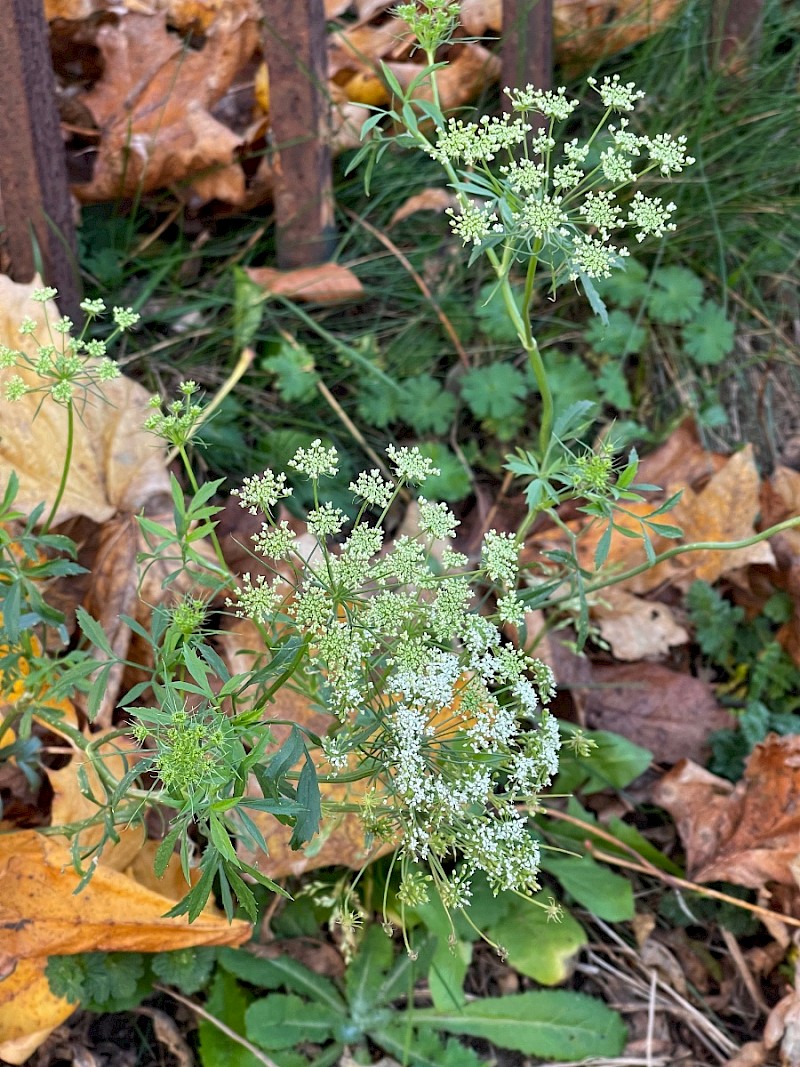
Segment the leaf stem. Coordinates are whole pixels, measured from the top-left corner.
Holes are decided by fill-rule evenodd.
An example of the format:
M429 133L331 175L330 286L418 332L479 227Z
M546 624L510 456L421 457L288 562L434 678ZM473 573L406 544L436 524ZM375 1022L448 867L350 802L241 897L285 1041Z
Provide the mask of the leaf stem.
M74 444L74 409L71 401L66 404L67 414L67 438L60 482L54 502L49 514L40 532L43 536L48 532L55 518L64 496L69 475Z
M653 568L662 562L686 553L704 551L733 551L750 547L785 531L800 526L800 515L785 520L749 538L730 542L696 542L671 548L655 556L652 562L648 561L621 573L587 585L584 592L589 594L626 581ZM548 599L546 607L551 607L571 600L574 595L570 593L557 597Z

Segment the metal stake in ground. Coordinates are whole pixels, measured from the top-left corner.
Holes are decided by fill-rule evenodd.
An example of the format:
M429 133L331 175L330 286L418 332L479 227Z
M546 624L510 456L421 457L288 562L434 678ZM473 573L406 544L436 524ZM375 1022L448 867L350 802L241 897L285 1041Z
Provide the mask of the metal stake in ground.
M552 88L553 62L553 0L504 0L502 22L502 85L514 88L531 84L540 89ZM508 98L504 96L504 107L509 106Z
M329 125L325 18L323 0L260 0L264 16L264 52L269 73L271 105L271 130L274 148L274 200L277 234L277 260L279 268L290 269L316 264L330 258L335 244Z

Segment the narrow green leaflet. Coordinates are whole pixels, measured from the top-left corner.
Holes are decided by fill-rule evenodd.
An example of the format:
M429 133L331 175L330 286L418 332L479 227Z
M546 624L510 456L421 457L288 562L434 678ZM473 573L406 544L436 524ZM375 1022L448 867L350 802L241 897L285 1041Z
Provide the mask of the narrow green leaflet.
M370 1033L371 1039L399 1063L407 1064L411 1067L480 1067L484 1063L473 1049L469 1048L451 1037L445 1044L432 1033L408 1031L407 1027L400 1024L386 1027Z
M620 1055L625 1045L627 1030L620 1016L601 1001L576 992L557 990L547 990L473 1001L460 1012L441 1013L436 1009L418 1009L410 1012L415 1025L482 1038L502 1047L515 1050L528 1055L567 1060Z

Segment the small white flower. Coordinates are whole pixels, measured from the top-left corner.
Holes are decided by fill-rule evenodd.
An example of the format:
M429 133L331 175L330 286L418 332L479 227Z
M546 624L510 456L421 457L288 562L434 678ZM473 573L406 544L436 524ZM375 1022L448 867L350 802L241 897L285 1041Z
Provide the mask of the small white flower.
M416 446L410 448L404 447L398 448L390 444L386 450L387 456L394 465L394 471L397 477L413 484L421 484L429 477L441 475L441 471L433 464L431 460L423 455Z
M516 584L518 574L519 556L519 545L514 535L509 533L499 533L494 530L489 530L483 539L482 558L485 570L490 579L510 586Z
M676 206L673 202L664 206L661 197L651 198L647 197L637 190L629 209L627 221L629 225L639 227L635 237L640 242L648 236L662 237L666 231L673 231L677 228L670 220Z
M359 496L368 504L382 508L386 507L390 502L394 491L393 486L382 478L378 469L373 469L368 472L360 472L355 482L351 482L349 486L350 491Z
M668 175L672 172L679 172L696 161L693 157L686 155L686 136L675 138L668 134L660 134L653 138L646 138L646 144L651 161L658 165L662 174Z
M299 448L288 464L314 482L323 476L334 477L338 471L338 454L335 448L325 448L320 439L315 439L307 449Z
M633 111L638 100L642 99L646 95L642 90L636 90L634 82L622 83L619 75L615 74L611 77L605 77L599 87L595 78L591 77L587 79L588 84L599 94L605 107L618 111Z
M278 500L292 495L292 489L285 486L286 476L282 473L276 475L272 470L268 469L261 474L245 478L243 484L240 489L232 491L232 495L239 497L240 506L255 515L261 512L268 512L277 505Z

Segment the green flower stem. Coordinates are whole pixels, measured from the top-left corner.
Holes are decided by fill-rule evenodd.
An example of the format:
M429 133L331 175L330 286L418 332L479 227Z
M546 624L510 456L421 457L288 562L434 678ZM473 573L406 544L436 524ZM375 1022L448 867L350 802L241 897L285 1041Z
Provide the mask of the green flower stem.
M501 292L507 312L515 327L520 341L527 354L529 362L534 374L542 402L542 415L539 431L539 446L543 459L551 440L554 415L553 398L543 361L536 341L532 334L528 309L525 305L521 314L516 304L507 272L500 280ZM529 275L536 270L536 259L531 259L529 269ZM530 282L526 278L526 294ZM532 278L530 284L532 288Z
M586 586L584 592L588 594L619 584L648 571L662 562L686 553L702 551L733 551L750 547L785 531L800 526L800 516L794 516L763 531L749 538L738 541L726 542L695 542L685 545L676 546L657 555L652 562L648 561L621 573ZM548 599L547 608L572 600L572 594L567 594Z
M60 482L54 503L48 516L40 532L44 536L49 530L64 496L69 475L74 444L74 410L73 405L70 401L66 406L67 412L67 438Z
M203 410L201 415L192 427L184 443L187 444L197 433L200 428L219 407L251 365L255 357L255 351L247 346L242 352L233 370L211 401ZM166 460L168 466L177 457L179 450L177 446L168 452Z
M211 529L210 538L220 570L229 580L231 576L230 569L227 564L215 529ZM181 444L178 448L178 453L181 459L193 492L196 494L199 492L199 487L192 467L186 451L185 444Z

